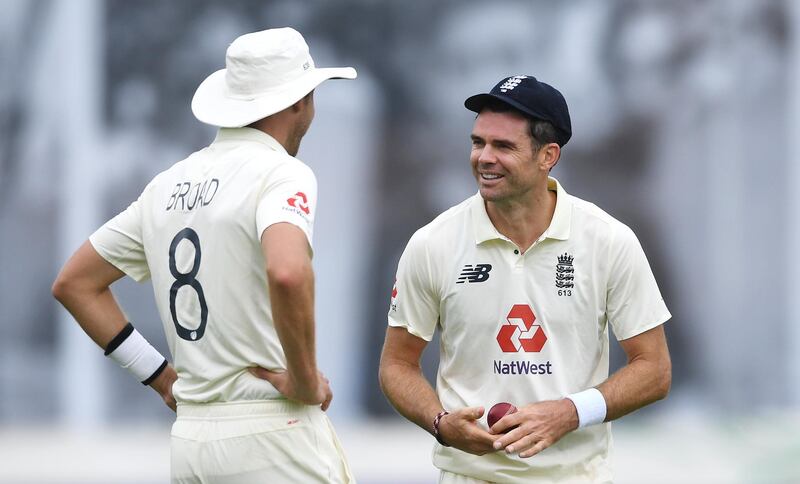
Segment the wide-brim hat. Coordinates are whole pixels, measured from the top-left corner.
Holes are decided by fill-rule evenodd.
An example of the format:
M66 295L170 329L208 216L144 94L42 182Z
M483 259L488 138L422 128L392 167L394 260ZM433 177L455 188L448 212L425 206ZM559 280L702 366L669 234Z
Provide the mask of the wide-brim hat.
M557 141L560 146L564 146L569 140L572 134L570 115L567 104L562 94L549 84L539 81L534 76L516 75L502 79L496 84L489 93L476 94L466 99L464 103L465 107L473 112L480 113L487 103L494 101L499 101L512 107L527 116L550 122L556 130Z
M192 110L196 118L204 123L220 127L242 127L287 108L300 100L324 81L330 79L354 79L358 75L353 67L317 68L310 55L308 46L300 33L291 28L277 28L241 35L228 48L226 54L226 68L215 72L206 78L197 89L192 100Z

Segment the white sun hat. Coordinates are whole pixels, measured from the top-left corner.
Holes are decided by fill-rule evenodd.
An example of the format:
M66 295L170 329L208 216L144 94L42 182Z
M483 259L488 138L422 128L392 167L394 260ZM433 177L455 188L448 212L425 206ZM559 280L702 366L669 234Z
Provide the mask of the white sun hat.
M331 68L316 68L307 44L301 34L289 27L266 30L242 35L233 41L226 51L226 68L215 72L206 78L197 89L192 100L192 110L196 118L204 123L220 127L241 127L285 109L304 97L325 80L338 78L353 79L358 75L353 67Z

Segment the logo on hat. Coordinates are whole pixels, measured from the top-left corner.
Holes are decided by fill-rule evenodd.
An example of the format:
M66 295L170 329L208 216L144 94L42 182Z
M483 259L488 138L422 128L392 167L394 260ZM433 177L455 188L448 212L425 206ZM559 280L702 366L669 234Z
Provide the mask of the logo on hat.
M497 342L504 353L529 352L540 352L548 339L540 325L536 324L536 317L530 306L526 304L515 304L506 317L506 322L501 327L496 337Z
M522 81L522 80L527 78L529 76L521 75L517 75L509 78L499 87L500 91L504 93L508 91L512 90L518 86Z

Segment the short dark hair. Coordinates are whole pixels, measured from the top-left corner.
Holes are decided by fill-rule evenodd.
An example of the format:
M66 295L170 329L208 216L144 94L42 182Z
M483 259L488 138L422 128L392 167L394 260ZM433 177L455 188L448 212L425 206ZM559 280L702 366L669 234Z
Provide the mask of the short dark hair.
M486 103L483 108L496 113L515 112L526 118L529 122L529 131L534 151L537 151L547 144L554 143L558 143L558 139L555 127L550 122L529 116L510 105L499 100L491 100Z

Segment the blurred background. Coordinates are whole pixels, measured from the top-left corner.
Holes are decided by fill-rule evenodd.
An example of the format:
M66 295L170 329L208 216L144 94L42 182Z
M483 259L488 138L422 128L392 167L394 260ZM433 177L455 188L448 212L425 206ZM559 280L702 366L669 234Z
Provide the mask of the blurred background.
M666 327L674 365L672 394L663 401L614 423L617 474L619 483L800 483L800 262L794 251L800 246L800 78L800 3L785 0L433 1L245 1L2 0L0 39L0 483L168 483L170 413L157 397L105 358L50 296L50 285L65 259L100 225L126 207L154 175L213 140L214 129L194 120L189 105L196 86L210 73L223 67L226 46L241 33L288 25L304 33L318 66L353 65L360 71L357 82L325 82L316 92L317 116L298 154L318 174L320 198L315 236L319 359L336 392L330 412L359 481L368 484L435 482L438 474L430 462L431 437L395 414L378 389L376 372L397 260L410 235L440 212L476 192L468 165L469 135L474 116L462 101L512 74L531 74L563 91L571 110L574 134L553 173L570 193L593 202L633 228L642 242L673 317ZM164 353L168 352L149 285L124 280L114 285L115 294L138 329ZM436 375L437 343L424 354L427 375ZM612 370L624 363L624 355L612 341Z

